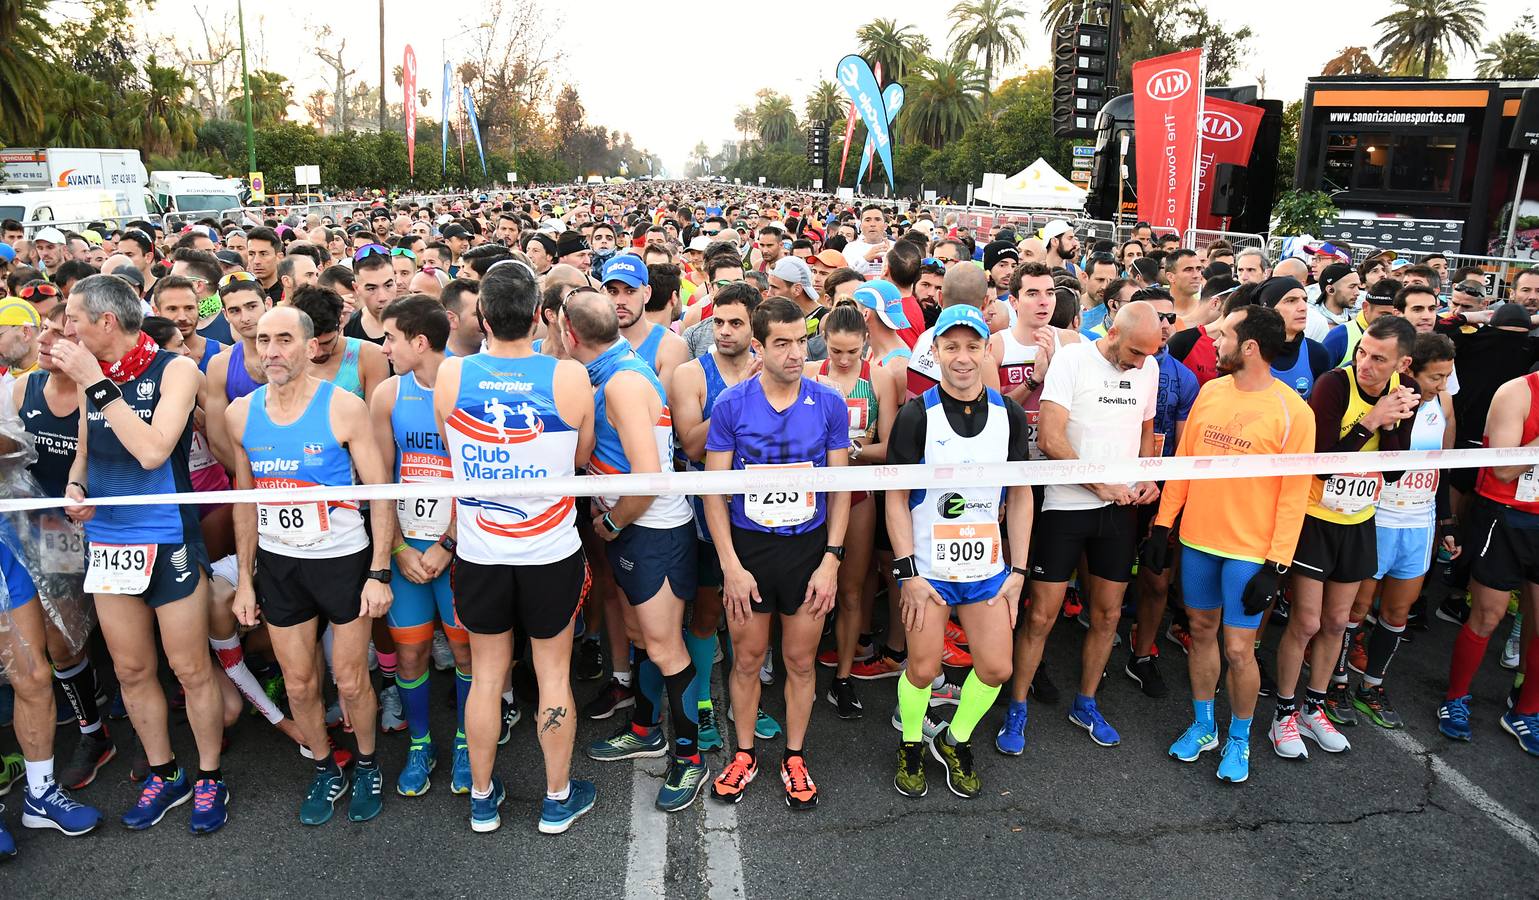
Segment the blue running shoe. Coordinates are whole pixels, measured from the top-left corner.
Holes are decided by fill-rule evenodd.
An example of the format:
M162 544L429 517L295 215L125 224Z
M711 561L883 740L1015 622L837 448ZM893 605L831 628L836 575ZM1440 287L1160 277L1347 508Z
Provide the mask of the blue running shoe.
M659 810L670 813L684 810L694 803L709 779L709 769L702 763L693 763L674 757L670 760L663 784L659 791L655 803Z
M782 728L776 719L759 709L757 713L754 729L756 738L763 740L771 739L781 734Z
M720 749L724 744L715 717L713 706L701 704L698 708L698 747L702 752Z
M3 819L0 819L0 859L8 859L13 857L17 854L17 850L14 838L5 825ZM0 813L3 813L4 807L0 804Z
M1168 752L1171 757L1189 763L1197 761L1201 754L1218 747L1217 735L1200 722L1193 722L1170 747Z
M489 797L477 799L472 792L470 804L471 808L471 829L477 833L488 833L497 830L501 824L498 808L504 800L506 795L504 787L500 779L493 775Z
M300 811L300 821L306 825L316 826L326 823L333 815L335 802L347 789L349 782L346 773L340 770L334 772L323 769L316 772Z
M146 779L135 807L123 815L122 823L131 830L144 830L158 824L169 810L190 800L192 795L190 782L185 769L179 768L175 780L166 781L152 771Z
M189 820L189 828L192 833L203 834L216 832L224 826L228 819L227 809L230 795L228 789L222 780L200 779L193 784L193 810Z
M652 758L665 756L668 751L668 743L661 726L654 726L644 735L638 734L632 725L627 724L610 737L595 741L588 746L587 755L596 761L615 761L636 758Z
M471 792L472 780L472 775L468 749L468 744L466 740L457 738L453 750L451 785L451 793L458 795L467 795Z
M564 833L581 817L593 808L596 798L596 786L588 781L573 779L570 783L569 797L564 801L557 801L547 798L543 802L538 830L545 834L557 834Z
M413 738L410 744L406 760L397 782L397 791L399 795L409 797L420 796L428 792L431 786L430 776L436 767L436 755L434 746L429 738L425 737L421 739Z
M1469 741L1473 738L1469 720L1471 695L1467 694L1462 697L1446 701L1438 707L1438 730L1447 737L1456 740Z
M1219 780L1237 784L1245 782L1248 778L1249 768L1249 741L1231 737L1226 740L1217 774Z
M1100 712L1096 701L1092 698L1076 697L1068 717L1070 722L1087 730L1094 742L1100 746L1111 747L1120 745L1120 735L1106 721Z
M996 749L1004 755L1017 756L1022 754L1026 745L1025 732L1028 720L1028 701L1012 701L1009 705L1006 717L996 736Z
M353 783L349 806L348 817L352 822L362 822L371 820L379 815L382 810L382 774L378 765L363 766L359 765L354 767Z
M1501 717L1500 722L1502 729L1515 737L1524 751L1532 755L1539 756L1539 715L1521 715L1514 712L1508 712Z
M50 784L42 797L33 797L30 790L24 791L21 822L24 827L37 829L51 828L70 836L82 835L95 829L102 819L102 813L95 808L73 801L65 791L56 784Z

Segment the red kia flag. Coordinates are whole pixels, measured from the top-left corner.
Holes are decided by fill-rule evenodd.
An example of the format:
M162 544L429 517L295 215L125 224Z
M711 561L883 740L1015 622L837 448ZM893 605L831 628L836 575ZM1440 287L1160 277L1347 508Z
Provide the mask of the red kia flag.
M416 58L411 45L405 47L402 71L403 75L403 104L409 168L409 174L414 177L416 98Z
M1211 214L1212 188L1217 166L1224 164L1243 166L1248 165L1256 135L1262 122L1263 110L1259 107L1213 98L1205 98L1202 114L1202 140L1199 161L1199 179L1197 220L1199 229L1220 230L1224 224L1223 218Z
M1203 50L1199 48L1133 63L1132 72L1136 142L1136 164L1139 219L1151 223L1157 233L1182 232L1190 227L1195 209L1197 162L1200 137L1199 118L1202 104Z

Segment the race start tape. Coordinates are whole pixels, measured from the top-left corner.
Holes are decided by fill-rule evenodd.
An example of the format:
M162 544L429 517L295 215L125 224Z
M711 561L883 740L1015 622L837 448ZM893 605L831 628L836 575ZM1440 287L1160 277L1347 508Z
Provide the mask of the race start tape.
M1539 445L1519 448L1147 458L1099 461L1058 460L960 465L861 465L835 468L773 467L729 471L541 477L538 470L513 480L423 482L307 488L215 491L87 498L80 506L130 506L163 504L289 503L346 500L364 501L466 497L499 498L566 496L634 496L740 494L750 490L816 492L904 490L1211 479L1504 466L1539 466ZM60 498L0 499L0 512L56 508L75 504Z

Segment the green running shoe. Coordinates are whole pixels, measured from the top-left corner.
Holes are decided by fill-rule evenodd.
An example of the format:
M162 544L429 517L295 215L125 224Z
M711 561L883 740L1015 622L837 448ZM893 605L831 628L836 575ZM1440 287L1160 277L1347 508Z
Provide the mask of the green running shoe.
M378 764L369 766L355 766L348 816L351 821L362 822L370 820L378 816L382 809L382 775Z
M20 752L0 757L0 796L6 795L16 785L20 783L25 771L25 758Z
M719 749L724 746L714 713L714 708L709 705L703 704L698 707L698 747L702 752Z
M1353 697L1353 705L1375 724L1386 729L1396 729L1403 728L1405 724L1403 719L1394 709L1390 703L1382 684L1376 686L1364 685L1355 691Z
M669 748L661 726L652 727L646 736L638 735L631 724L627 724L609 738L596 741L589 745L587 753L591 759L602 761L614 761L637 758L652 758L664 756Z
M760 709L757 713L754 730L756 738L763 740L771 739L781 734L782 729L777 720Z
M901 742L898 754L898 763L894 784L899 793L905 796L917 798L927 795L927 784L924 768L924 742Z
M947 786L957 796L968 799L977 797L981 790L981 782L975 770L969 741L952 743L949 725L929 744L936 759L945 765Z
M670 813L684 810L693 804L709 779L709 769L702 763L693 763L674 757L670 761L664 782L656 798L656 805L659 810Z
M336 800L346 791L349 783L346 773L339 770L335 771L322 770L316 772L300 811L300 821L306 825L316 826L324 824L332 817Z

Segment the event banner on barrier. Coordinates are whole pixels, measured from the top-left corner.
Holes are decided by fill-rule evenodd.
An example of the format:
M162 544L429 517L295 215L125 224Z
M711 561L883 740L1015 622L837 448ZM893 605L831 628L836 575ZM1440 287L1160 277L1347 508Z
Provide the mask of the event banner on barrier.
M1225 218L1210 214L1213 195L1212 188L1218 166L1227 164L1241 166L1248 164L1256 137L1264 114L1260 107L1209 97L1204 99L1202 110L1202 137L1198 168L1198 191L1197 224L1198 229L1224 230Z
M1200 139L1200 117L1202 102L1203 52L1200 48L1136 62L1132 65L1138 194L1138 219L1151 223L1158 232L1179 231L1192 227L1196 189L1195 181Z

